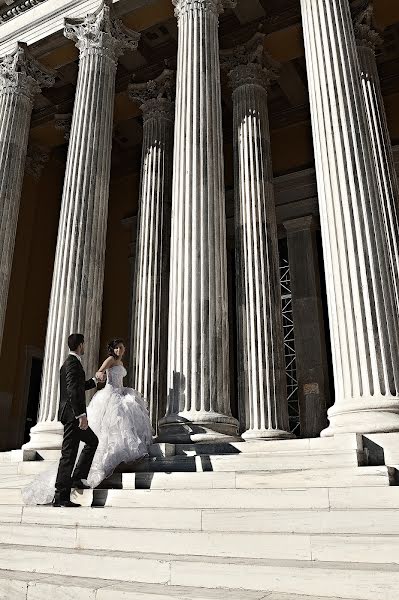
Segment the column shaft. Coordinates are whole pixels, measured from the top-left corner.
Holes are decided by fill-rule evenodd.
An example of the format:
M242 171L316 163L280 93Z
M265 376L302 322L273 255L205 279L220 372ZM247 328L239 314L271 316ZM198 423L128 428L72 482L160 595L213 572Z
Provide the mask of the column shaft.
M276 216L275 210L267 98L267 89L270 79L276 77L276 66L264 54L264 35L256 34L248 43L225 55L225 66L229 67L229 78L233 93L233 117L235 164L235 228L238 289L237 300L239 349L241 370L238 376L243 379L240 389L240 401L245 405L246 419L246 432L241 436L245 439L273 439L290 437L288 430L288 415L283 348L283 338Z
M15 240L16 234L22 185L24 175L31 115L35 96L40 93L41 86L51 86L54 82L54 74L40 65L28 53L26 44L19 43L14 53L0 59L0 223L0 349L3 334Z
M384 222L389 231L388 240L390 244L387 249L390 264L397 265L399 261L398 239L396 234L399 229L397 211L391 209L399 206L399 190L398 179L395 168L391 141L387 123L385 109L377 66L375 51L376 46L382 44L382 39L373 27L373 6L371 4L355 18L354 27L357 44L362 88L370 134L371 143ZM399 281L393 281L396 300L399 304Z
M59 391L59 370L68 350L66 343L69 333L82 332L86 338L86 350L85 363L88 375L93 375L98 364L107 223L114 94L117 59L124 47L137 47L138 34L119 36L121 25L110 18L108 3L103 3L98 11L84 19L66 19L65 36L74 40L80 51L79 69L67 160L49 311L38 423L31 431L31 440L27 446L37 448L60 447L63 429L57 418Z
M163 303L165 279L164 266L164 254L166 245L164 225L165 207L171 203L173 130L174 107L171 95L174 86L173 73L165 70L158 79L144 84L134 84L129 87L129 93L132 100L140 101L144 119L139 218L139 229L137 245L134 294L133 299L133 336L130 357L133 385L147 399L154 431L157 427L158 408L165 390L160 388L162 373L166 366L165 355L167 334L163 325L162 313L166 308Z
M179 33L172 199L171 255L168 349L168 396L166 414L160 422L160 438L178 441L196 441L218 439L236 435L238 423L231 415L229 394L228 333L225 204L223 168L222 127L218 30L218 13L220 6L216 0L176 0Z
M399 345L399 323L395 289L398 278L398 262L391 260L389 251L398 235L396 208L392 202L387 207L380 196L364 99L359 73L359 66L348 0L301 0L309 86L326 278L336 395L335 404L329 411L330 426L321 435L332 435L338 432L382 432L399 430L399 364L397 360Z

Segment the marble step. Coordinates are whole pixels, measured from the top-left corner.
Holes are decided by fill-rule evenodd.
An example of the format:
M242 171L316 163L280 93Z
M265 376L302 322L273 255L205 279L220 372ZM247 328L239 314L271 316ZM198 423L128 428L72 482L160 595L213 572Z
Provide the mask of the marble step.
M29 475L9 474L4 475L0 475L0 492L4 489L19 489L31 482L35 476L34 474Z
M342 452L330 451L325 452L305 450L287 453L283 452L274 452L267 454L208 455L161 457L145 459L122 467L123 472L202 472L211 471L215 472L238 471L290 470L295 471L307 469L334 467L354 467L365 464L366 458L362 451L352 450ZM21 473L25 472L22 467ZM33 463L24 463L28 465Z
M43 460L37 461L35 460L33 461L13 462L0 464L0 479L5 475L35 475L44 471L48 469L51 465L56 464L57 461Z
M288 510L212 509L176 508L137 508L133 509L112 507L95 509L88 507L82 507L78 510L68 510L56 509L51 506L22 506L11 505L0 507L0 524L14 523L25 525L112 528L170 530L222 532L319 534L399 535L399 510Z
M187 444L176 444L174 450L174 454L179 455L195 455L230 454L253 453L287 452L308 451L317 451L322 452L331 450L335 451L352 450L363 450L362 436L357 434L342 434L336 438L332 437L328 438L302 438L285 440L250 441L242 442ZM152 455L160 455L161 451L164 456L172 455L172 444L157 444L152 447Z
M341 434L341 435L329 438L309 438L286 440L252 441L243 441L223 443L182 444L154 443L150 448L150 457L164 457L178 455L192 456L197 455L216 455L249 453L254 454L267 454L271 452L292 452L310 450L324 451L333 450L337 451L350 450L363 450L362 436L358 434ZM45 449L37 450L20 449L6 452L0 452L0 464L14 462L50 460L58 460L60 456L60 450L49 450Z
M164 520L156 519L154 525L149 524L147 530L141 522L136 528L137 519L126 516L129 527L115 526L115 520L110 518L111 525L95 525L82 522L78 525L66 524L62 518L58 525L43 523L32 524L6 523L0 524L0 555L2 544L20 545L26 547L37 547L71 549L93 551L117 551L121 553L151 553L156 549L157 553L164 555L186 556L189 548L190 555L195 556L293 560L310 561L341 561L357 563L399 563L397 549L399 545L399 535L386 534L387 525L379 532L373 535L361 534L330 534L327 526L324 534L300 532L307 527L296 527L292 518L284 529L287 533L268 533L264 531L239 531L225 530L213 531L185 528L179 522L173 530L173 523L168 523L169 516L164 513ZM351 529L340 524L342 529ZM357 529L361 529L360 522Z
M291 594L318 595L329 594L340 598L370 600L396 600L399 583L399 565L390 564L307 561L268 559L193 556L189 555L181 556L163 554L84 550L21 546L2 544L0 548L0 569L55 575L93 578L106 580L193 587L205 587L210 589L225 588L232 590L240 589Z
M18 450L14 450L10 451L0 452L0 464L8 464L14 462L21 462L25 460L36 460L37 454L35 450L24 450L20 449Z
M366 509L396 509L399 505L399 486L377 487L353 487L286 489L273 488L259 489L213 489L211 494L208 489L139 489L131 490L123 489L95 490L75 491L74 500L86 506L109 507L142 507L167 508L172 506L176 508L197 508L222 509L228 507L232 509L263 509L268 510L277 509L281 510L302 509L353 509L357 510ZM21 503L19 490L5 490L0 490L0 503ZM18 498L16 502L6 502L9 491L8 499ZM2 491L7 493L2 497Z
M269 470L300 470L316 468L339 467L345 467L363 465L366 461L365 455L362 451L352 450L341 452L330 450L322 452L313 450L300 450L293 452L273 452L269 454L205 455L187 456L183 455L168 457L153 457L135 462L127 465L123 464L118 470L125 472L193 472L216 471L229 471L244 470L248 471ZM44 471L57 461L45 460L40 461L12 462L0 464L0 478L4 475L35 475Z
M42 574L19 571L0 571L0 600L70 600L75 597L81 600L226 600L226 596L230 600L300 600L327 600L326 596L308 596L270 592L265 590L257 591L197 588L156 584L118 582L110 582L105 580ZM334 597L329 596L329 600L340 600Z
M397 485L397 471L394 467L378 466L376 467L347 467L323 469L305 469L301 471L281 470L262 471L188 472L146 472L126 473L116 472L101 484L100 489L232 489L236 488L245 489L259 489L276 488L285 489L330 487L377 486ZM7 474L0 476L0 490L19 489L31 482L35 475Z
M213 489L211 494L208 489L154 489L150 490L108 489L85 490L73 492L73 499L85 506L133 508L187 508L224 508L228 507L232 509L277 509L281 510L300 509L396 509L399 505L399 486L389 487L327 488L283 489L274 488L264 489ZM0 489L0 505L22 505L22 500L19 487L18 488Z
M234 488L247 489L284 488L288 489L324 487L387 486L395 484L396 480L396 468L382 466L375 467L349 467L317 469L305 469L301 471L284 470L280 471L245 471L205 472L153 472L115 473L100 486L107 487L129 489L207 489L221 488L230 489Z

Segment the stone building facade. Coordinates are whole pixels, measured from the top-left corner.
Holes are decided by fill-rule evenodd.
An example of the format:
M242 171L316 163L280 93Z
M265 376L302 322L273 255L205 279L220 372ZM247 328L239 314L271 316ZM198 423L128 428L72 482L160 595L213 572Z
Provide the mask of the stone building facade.
M186 442L328 436L339 432L390 433L399 431L399 253L398 249L399 79L399 7L396 1L251 0L247 2L196 0L114 1L20 0L0 7L0 336L0 448L59 448L63 431L57 417L59 367L66 353L66 337L73 331L82 331L87 339L86 370L92 374L103 357L106 340L117 335L127 340L130 383L147 397L153 423L161 441Z

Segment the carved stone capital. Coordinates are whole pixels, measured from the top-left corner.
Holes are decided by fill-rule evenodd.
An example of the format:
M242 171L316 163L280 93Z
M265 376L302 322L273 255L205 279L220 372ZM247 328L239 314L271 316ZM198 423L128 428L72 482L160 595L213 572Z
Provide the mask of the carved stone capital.
M142 105L141 109L143 113L143 122L145 122L154 119L159 121L162 120L166 120L174 122L174 103L164 98L155 98L149 100Z
M230 86L234 90L243 85L258 85L267 88L272 81L278 78L279 70L279 64L269 55L265 52L264 45L264 41L265 35L258 32L246 43L230 49L221 51L220 55L221 65L222 69L226 71L228 75Z
M382 38L376 29L374 21L374 9L372 4L361 2L360 9L356 10L356 4L354 11L354 31L357 44L360 47L365 47L375 51L377 47L382 45L383 41Z
M143 114L144 121L154 118L160 119L163 118L173 121L174 117L175 76L175 72L166 68L156 79L141 83L131 83L128 88L128 94L130 99L139 104Z
M116 64L119 57L123 54L126 49L134 50L137 49L140 34L129 29L125 26L121 20L114 17L112 7L112 0L103 0L100 6L95 12L78 19L66 18L64 22L64 36L73 41L80 52L81 57L91 54L103 54L109 57Z
M54 71L45 67L32 57L27 48L27 43L18 42L15 50L11 54L7 55L0 59L0 93L7 93L12 92L19 93L27 97L33 102L34 97L40 93L42 87L50 87L54 84L56 75Z
M54 114L54 125L56 129L64 131L64 139L68 141L69 140L72 122L72 113L68 113L64 114Z
M26 162L25 167L26 172L38 181L40 179L44 166L48 162L50 155L49 149L43 147L35 144L29 144L27 152Z
M191 12L199 12L210 13L218 17L219 14L223 12L225 8L234 8L236 5L236 0L172 0L172 2L175 7L175 15L178 20L184 14Z

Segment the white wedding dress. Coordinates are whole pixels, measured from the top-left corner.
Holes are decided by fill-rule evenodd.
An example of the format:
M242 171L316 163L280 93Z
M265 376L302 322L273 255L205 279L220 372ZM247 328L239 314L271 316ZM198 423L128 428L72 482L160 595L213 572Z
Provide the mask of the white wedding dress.
M107 370L107 382L104 388L96 393L88 406L87 413L89 425L99 439L99 444L95 454L87 480L87 484L92 488L96 487L106 478L111 475L115 468L122 462L131 462L141 458L148 454L149 447L152 442L152 429L145 400L141 394L132 388L123 387L123 379L127 374L125 368L121 365L116 365ZM32 505L51 503L54 496L56 479L58 468L57 462L46 471L38 476L22 490L22 498L25 504Z

